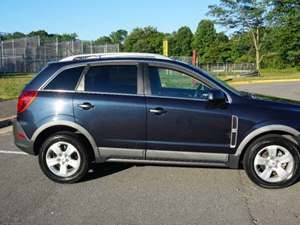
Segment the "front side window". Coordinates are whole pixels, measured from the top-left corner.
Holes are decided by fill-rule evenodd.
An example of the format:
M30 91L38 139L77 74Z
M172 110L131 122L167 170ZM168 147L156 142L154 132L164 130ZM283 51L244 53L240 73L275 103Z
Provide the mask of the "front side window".
M207 99L209 87L203 83L181 72L175 70L163 68L155 67L149 67L149 75L150 79L151 91L152 95L160 96L173 97L187 98L202 99Z
M102 66L91 67L85 76L85 91L95 92L114 93L137 94L137 66L133 65L108 65Z
M55 77L45 88L45 90L74 90L76 86L84 67L75 67L77 68L73 68L67 69L62 72Z

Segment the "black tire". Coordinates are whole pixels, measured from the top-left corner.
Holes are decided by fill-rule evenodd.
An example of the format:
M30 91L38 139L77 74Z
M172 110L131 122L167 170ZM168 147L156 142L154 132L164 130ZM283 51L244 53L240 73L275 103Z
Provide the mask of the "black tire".
M270 134L271 135L266 135L257 139L250 145L246 151L243 162L244 168L247 174L252 181L256 184L262 187L272 189L284 188L289 186L297 182L300 176L300 169L299 165L300 159L299 149L297 148L296 144L287 138L280 135ZM266 181L259 177L255 170L254 160L259 151L266 147L272 145L276 145L281 146L288 150L292 156L294 160L294 167L290 176L288 179L278 182L270 182Z
M86 174L89 168L89 156L86 150L86 149L85 145L81 142L79 137L75 134L71 132L57 132L45 140L43 144L39 153L39 164L41 169L46 176L52 180L59 183L74 183L80 181ZM70 176L66 177L59 176L52 172L47 165L46 160L47 150L48 152L49 147L58 142L65 142L70 144L74 146L78 151L80 156L81 161L80 159L79 167L75 173Z

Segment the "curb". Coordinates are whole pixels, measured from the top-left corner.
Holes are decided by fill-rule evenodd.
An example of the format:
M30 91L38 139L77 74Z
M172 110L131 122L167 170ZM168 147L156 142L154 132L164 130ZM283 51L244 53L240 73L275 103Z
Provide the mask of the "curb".
M298 78L294 78L296 79L285 79L269 80L258 80L242 81L237 81L230 82L228 83L232 85L236 85L253 84L257 84L274 83L279 83L283 82L281 83L288 82L294 82L296 81L300 82L300 79Z
M0 128L2 128L12 125L13 119L17 118L15 117L17 116L13 116L5 118L0 118Z

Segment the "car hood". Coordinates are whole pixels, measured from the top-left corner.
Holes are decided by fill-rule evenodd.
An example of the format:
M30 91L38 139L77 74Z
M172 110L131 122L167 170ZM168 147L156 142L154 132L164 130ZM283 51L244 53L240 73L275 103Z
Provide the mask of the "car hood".
M245 94L244 96L253 101L257 105L259 105L263 107L273 108L285 110L298 111L300 112L300 101L282 98L271 96L263 95L259 94L247 93L243 93Z

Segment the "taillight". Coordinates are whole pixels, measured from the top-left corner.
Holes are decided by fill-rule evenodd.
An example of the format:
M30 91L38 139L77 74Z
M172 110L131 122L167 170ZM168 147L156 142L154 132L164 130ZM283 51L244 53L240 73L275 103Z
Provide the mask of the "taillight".
M18 100L17 108L17 112L20 113L24 112L30 105L36 97L38 93L37 91L23 91L19 97Z

